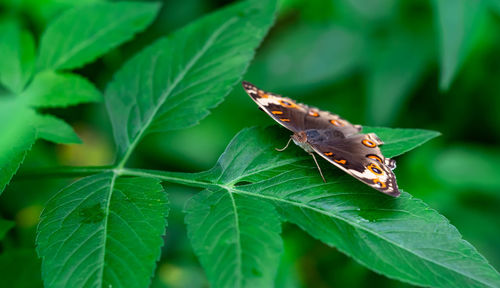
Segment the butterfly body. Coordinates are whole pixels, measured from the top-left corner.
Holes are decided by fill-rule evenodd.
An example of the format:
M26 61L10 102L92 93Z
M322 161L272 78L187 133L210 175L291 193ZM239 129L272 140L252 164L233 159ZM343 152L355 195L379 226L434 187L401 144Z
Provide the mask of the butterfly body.
M261 90L249 82L243 82L243 87L252 99L258 104L260 108L281 125L293 132L291 139L296 144L314 157L314 152L334 165L366 184L384 193L395 197L399 196L400 192L397 185L395 176L392 171L395 167L395 161L383 156L378 146L384 143L373 133L361 134L362 126L354 125L337 115L298 103L288 98Z

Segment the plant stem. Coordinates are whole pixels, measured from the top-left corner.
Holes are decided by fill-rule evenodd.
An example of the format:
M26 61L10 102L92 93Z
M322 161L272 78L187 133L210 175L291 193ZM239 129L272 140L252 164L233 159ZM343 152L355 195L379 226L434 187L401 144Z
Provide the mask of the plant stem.
M20 173L20 177L27 178L50 177L75 177L86 176L106 172L113 172L118 175L125 176L134 176L156 178L163 181L185 185L195 187L205 188L212 187L219 187L219 186L208 182L197 179L200 173L193 173L173 172L153 170L139 169L123 168L121 169L117 167L111 166L85 167L63 167L38 168L32 169L25 169Z
M156 178L167 182L180 184L195 187L205 188L212 187L217 187L219 186L208 182L199 180L195 176L200 173L194 173L172 172L163 171L140 169L135 169L125 168L121 170L120 175L133 176L147 177Z
M20 172L19 176L23 178L48 177L46 176L57 177L71 177L86 176L98 173L112 171L114 167L112 166L97 166L75 167L70 167L63 166L59 167L35 168L24 169Z

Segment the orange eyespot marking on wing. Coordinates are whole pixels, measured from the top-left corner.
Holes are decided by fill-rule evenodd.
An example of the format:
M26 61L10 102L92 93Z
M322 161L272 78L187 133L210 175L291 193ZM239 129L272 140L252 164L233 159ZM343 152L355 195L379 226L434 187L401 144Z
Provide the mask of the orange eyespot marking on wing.
M262 98L268 98L269 96L269 95L260 90L258 92L258 96Z
M340 120L339 120L334 119L330 120L330 123L336 126L341 127L345 126L345 124Z
M328 156L332 156L334 154L331 152L325 152L324 155Z
M379 187L383 189L387 187L385 183L380 180L379 178L375 178L374 180L373 178L373 183L376 184L378 184Z
M280 115L284 113L281 111L271 111L271 113L275 115Z
M290 122L290 119L286 118L280 118L281 121L286 122Z
M335 162L341 164L345 165L346 164L346 160L344 159L338 159L340 160L334 159Z
M320 115L316 112L311 110L308 112L308 115L313 117L317 117Z
M371 164L367 166L366 167L373 173L377 175L383 175L384 173L380 167L374 163Z
M290 101L285 100L281 100L281 98L279 101L282 106L288 108L298 108L298 106L294 103Z
M376 144L372 141L368 139L364 139L363 141L362 139L362 144L363 144L368 147L372 148L376 147Z
M371 154L366 156L369 158L375 160L382 164L383 163L381 158L375 155Z

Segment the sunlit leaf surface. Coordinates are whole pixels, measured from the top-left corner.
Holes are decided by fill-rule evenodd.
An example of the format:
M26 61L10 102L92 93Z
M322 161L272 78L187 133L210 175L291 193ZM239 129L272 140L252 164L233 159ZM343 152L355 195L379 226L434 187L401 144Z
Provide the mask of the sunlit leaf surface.
M93 84L84 78L78 75L69 73L59 73L51 71L44 71L36 75L33 80L23 93L19 96L29 105L35 107L65 107L82 103L95 102L101 101L102 97L99 91L95 88Z

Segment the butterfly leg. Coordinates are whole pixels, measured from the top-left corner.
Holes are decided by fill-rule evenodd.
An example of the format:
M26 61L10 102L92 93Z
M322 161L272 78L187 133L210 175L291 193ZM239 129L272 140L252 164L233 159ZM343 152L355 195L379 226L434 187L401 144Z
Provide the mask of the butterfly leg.
M286 147L280 148L282 149L276 148L275 149L275 150L281 152L285 150L289 145L292 139L293 138L290 138L285 146Z
M322 173L322 171L315 157L314 153L309 153L313 158L316 165L322 178L324 183L326 183L326 181Z

